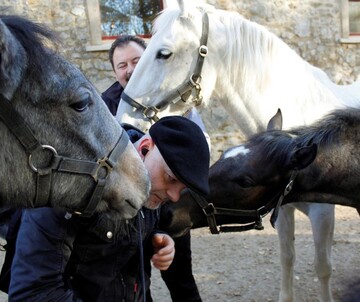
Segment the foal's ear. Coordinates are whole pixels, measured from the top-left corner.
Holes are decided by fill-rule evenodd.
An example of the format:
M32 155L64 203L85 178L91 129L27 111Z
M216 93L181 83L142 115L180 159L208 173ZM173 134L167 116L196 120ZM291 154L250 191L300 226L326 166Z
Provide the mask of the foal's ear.
M317 146L316 144L312 144L312 145L304 147L302 147L294 151L290 159L290 169L295 170L300 170L305 168L311 164L315 159L317 154Z
M282 113L280 109L281 108L279 108L276 113L270 120L268 123L267 128L268 132L270 130L281 130L282 128L282 124L283 120L282 117Z

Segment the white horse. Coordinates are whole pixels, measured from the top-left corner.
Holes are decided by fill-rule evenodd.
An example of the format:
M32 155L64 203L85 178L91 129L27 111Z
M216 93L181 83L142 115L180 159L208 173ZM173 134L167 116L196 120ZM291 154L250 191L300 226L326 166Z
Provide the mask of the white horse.
M204 4L195 5L187 1L178 0L179 9L166 9L156 20L154 34L146 50L138 64L127 86L118 110L117 117L121 122L131 123L145 131L156 118L167 115L182 114L199 103L198 94L202 93L204 105L211 105L210 99L219 100L229 114L235 118L244 134L248 136L265 129L267 122L280 107L284 116L284 129L294 126L309 124L335 108L356 107L360 104L360 83L343 86L335 85L323 71L307 63L279 38L260 25L245 19L237 13L219 10ZM332 269L330 256L334 225L334 205L304 203L300 204L283 206L278 217L276 227L279 234L282 278L279 301L290 301L294 300L293 285L293 269L295 257L294 244L294 211L295 207L307 215L311 221L315 245L315 267L320 283L322 301L333 301L330 286L330 278ZM207 33L206 15L209 20Z

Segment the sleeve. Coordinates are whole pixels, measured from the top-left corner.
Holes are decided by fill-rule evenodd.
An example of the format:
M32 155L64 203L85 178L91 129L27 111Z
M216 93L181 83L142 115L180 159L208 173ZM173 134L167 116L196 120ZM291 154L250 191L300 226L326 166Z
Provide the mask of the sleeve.
M13 263L11 269L11 276L9 292L9 301L82 301L75 298L73 292L64 285L63 275L66 264L69 259L75 234L71 227L72 223L71 219L65 215L66 211L47 208L36 208L38 209L24 210L20 227L16 243L16 248Z

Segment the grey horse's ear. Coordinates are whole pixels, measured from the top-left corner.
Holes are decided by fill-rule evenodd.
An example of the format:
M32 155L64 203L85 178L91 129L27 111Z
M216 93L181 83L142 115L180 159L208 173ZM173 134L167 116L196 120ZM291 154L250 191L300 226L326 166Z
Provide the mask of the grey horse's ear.
M19 85L22 77L22 73L24 69L23 65L27 65L27 56L25 50L20 45L2 20L0 18L0 93L9 99L11 99L14 92Z
M282 122L283 122L281 110L279 109L278 109L275 115L272 117L268 123L267 128L268 132L270 130L281 130L282 128Z

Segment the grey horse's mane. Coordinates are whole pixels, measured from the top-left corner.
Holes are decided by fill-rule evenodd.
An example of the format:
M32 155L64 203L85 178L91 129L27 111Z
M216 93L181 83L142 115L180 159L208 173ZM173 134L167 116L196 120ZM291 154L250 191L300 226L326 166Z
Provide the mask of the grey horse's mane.
M49 64L51 59L49 51L55 51L60 41L56 34L43 25L32 22L22 17L11 15L0 15L0 19L7 27L12 34L22 46L30 59L28 61L28 72L31 72L31 76L33 79L37 79L43 75L45 68L50 68ZM51 50L50 45L53 49Z

